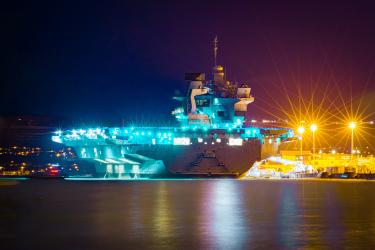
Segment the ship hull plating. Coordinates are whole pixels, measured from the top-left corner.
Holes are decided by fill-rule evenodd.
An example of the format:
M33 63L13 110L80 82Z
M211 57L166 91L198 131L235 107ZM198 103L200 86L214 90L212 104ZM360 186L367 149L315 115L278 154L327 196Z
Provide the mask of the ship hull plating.
M245 140L241 146L232 146L227 143L215 143L214 141L203 143L196 143L189 145L161 145L143 144L123 146L119 145L102 145L78 147L74 148L79 152L85 152L79 156L95 163L97 176L128 178L145 177L217 177L229 177L234 178L238 177L249 169L255 161L260 160L262 145L258 139Z
M204 143L185 146L181 145L142 145L133 149L135 153L141 155L157 160L162 160L169 174L174 176L199 177L237 177L249 169L255 161L260 160L261 152L261 145L259 140L244 141L242 146L231 146L225 143L221 144Z

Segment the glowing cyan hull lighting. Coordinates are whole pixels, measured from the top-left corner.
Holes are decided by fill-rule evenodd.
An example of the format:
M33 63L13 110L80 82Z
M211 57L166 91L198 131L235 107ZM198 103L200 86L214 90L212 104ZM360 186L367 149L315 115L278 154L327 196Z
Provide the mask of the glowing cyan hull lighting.
M203 180L207 181L208 180L214 180L210 178L144 178L130 179L110 178L93 178L89 177L85 178L73 177L67 177L63 179L69 181L118 181L127 182L132 181L130 182L139 181L189 181L194 180L198 181Z
M13 177L15 178L11 177L7 178L9 177L2 177L1 179L0 177L0 181L23 181L28 180L31 178L23 177Z
M109 143L126 145L131 144L148 144L157 145L161 144L188 145L195 142L203 142L203 137L207 136L212 133L217 137L223 135L234 143L239 143L239 139L231 137L232 134L243 140L255 138L261 139L269 133L280 131L279 136L281 138L286 138L294 136L292 129L280 128L259 128L251 127L247 128L213 129L208 129L205 127L199 127L195 126L193 129L177 127L147 127L103 128L99 130L91 129L67 130L62 132L58 130L58 134L51 137L54 142L75 145L86 144L94 144L101 145ZM84 133L78 135L76 131L81 131Z

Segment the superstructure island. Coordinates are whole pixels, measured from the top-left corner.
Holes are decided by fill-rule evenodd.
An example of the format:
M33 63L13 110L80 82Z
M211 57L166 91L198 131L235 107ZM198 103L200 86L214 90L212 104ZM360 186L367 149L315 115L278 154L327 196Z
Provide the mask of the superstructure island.
M214 42L215 65L213 69L211 80L207 80L204 73L185 73L186 89L186 96L173 97L181 104L172 111L180 126L170 127L115 127L91 128L56 131L51 140L74 148L78 156L83 159L94 162L97 177L114 178L134 178L166 176L173 177L238 177L250 168L254 162L270 155L276 154L280 145L293 137L293 131L289 128L249 126L245 125L245 119L249 104L255 101L251 93L251 88L245 84L239 84L231 82L226 79L223 67L216 64L217 38Z

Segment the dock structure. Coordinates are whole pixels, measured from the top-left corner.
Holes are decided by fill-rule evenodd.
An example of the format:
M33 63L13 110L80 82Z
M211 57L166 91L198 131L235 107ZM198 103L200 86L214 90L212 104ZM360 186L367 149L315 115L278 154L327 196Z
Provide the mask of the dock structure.
M289 178L308 177L316 177L323 173L331 176L347 173L351 173L355 175L368 175L375 174L375 157L371 155L367 156L355 155L339 153L321 153L313 155L310 151L303 151L301 156L300 151L280 151L280 154L276 156L271 156L255 163L251 169L243 176L248 177L285 177Z
M316 172L341 173L348 172L362 173L361 174L375 173L375 157L372 155L364 156L357 154L331 153L318 153L314 155L309 151L304 151L302 157L302 162L306 165L312 166L313 171ZM281 151L280 154L283 159L290 160L298 160L299 152L295 151Z

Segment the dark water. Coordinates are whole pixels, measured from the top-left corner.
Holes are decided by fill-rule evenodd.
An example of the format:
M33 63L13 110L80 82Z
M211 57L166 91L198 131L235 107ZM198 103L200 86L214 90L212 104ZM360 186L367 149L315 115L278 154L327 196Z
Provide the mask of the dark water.
M259 180L246 181L232 180L203 180L107 182L85 182L50 180L33 180L16 182L0 181L0 249L173 249L340 249L344 248L357 249L375 249L375 181Z

